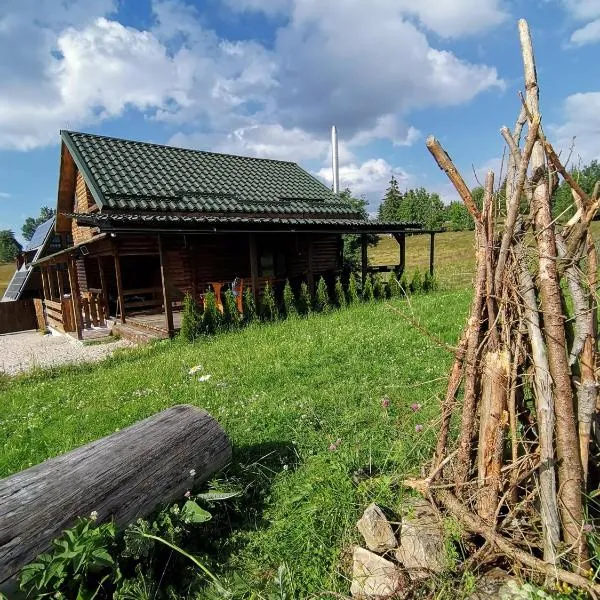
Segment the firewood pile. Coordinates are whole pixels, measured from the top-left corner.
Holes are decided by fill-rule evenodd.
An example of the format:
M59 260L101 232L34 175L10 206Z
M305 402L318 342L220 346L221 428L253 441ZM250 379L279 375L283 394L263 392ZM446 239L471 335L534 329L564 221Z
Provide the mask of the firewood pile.
M569 170L568 157L558 154L544 133L539 107L539 92L532 43L527 21L519 21L519 31L525 78L525 93L520 95L520 111L513 130L503 127L500 132L506 143L506 172L496 181L493 171L487 173L483 206L476 206L469 189L447 153L433 136L427 140L427 147L458 192L475 221L476 271L470 316L455 353L442 406L441 429L429 476L422 480L406 482L429 498L441 511L451 514L480 540L478 558L501 555L527 572L549 581L559 581L600 596L600 584L593 579L588 538L592 520L585 508L591 471L592 426L598 410L597 333L597 254L589 227L600 205L600 181L590 196L584 192ZM550 199L561 177L570 185L577 213L567 222L552 217Z

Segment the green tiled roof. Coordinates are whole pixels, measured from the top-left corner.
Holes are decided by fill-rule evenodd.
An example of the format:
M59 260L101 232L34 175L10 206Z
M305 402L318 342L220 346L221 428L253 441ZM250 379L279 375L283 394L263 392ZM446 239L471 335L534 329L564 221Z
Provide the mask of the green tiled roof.
M83 173L102 212L112 211L262 214L330 215L334 217L361 218L350 204L339 200L325 185L295 163L206 152L119 139L76 132L62 131L61 136L79 168Z

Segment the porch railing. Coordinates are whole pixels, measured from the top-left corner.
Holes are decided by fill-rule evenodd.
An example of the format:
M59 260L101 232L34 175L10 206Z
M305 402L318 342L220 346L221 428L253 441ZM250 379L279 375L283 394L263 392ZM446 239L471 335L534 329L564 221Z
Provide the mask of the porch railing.
M75 331L75 325L73 315L72 302L71 298L63 298L60 300L44 300L43 303L47 319L48 325L64 333Z

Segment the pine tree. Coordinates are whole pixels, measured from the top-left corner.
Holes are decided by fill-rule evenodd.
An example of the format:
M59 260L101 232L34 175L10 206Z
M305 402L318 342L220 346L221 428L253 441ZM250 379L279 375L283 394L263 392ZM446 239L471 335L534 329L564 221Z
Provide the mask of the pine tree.
M298 299L297 303L298 313L301 315L306 316L311 313L311 300L309 291L308 286L306 282L302 282Z
M243 294L243 318L245 323L249 323L253 322L257 320L257 312L256 305L253 292L251 288L246 288Z
M378 300L382 300L386 299L386 287L380 275L381 274L376 274L374 278L373 287L374 297Z
M355 275L351 273L349 278L348 287L347 299L349 304L351 305L359 301L358 287Z
M399 282L400 287L402 291L402 295L408 295L411 293L410 284L407 278L406 273L403 273L401 278Z
M296 301L292 288L288 279L286 281L283 293L283 305L286 318L291 318L297 316Z
M330 301L328 292L327 285L323 277L321 276L318 282L315 297L314 307L316 312L328 312L330 308Z
M338 308L345 308L347 304L345 292L340 277L336 277L334 292L335 296L335 303Z
M184 298L182 320L180 335L183 339L192 342L200 336L202 327L202 312L197 302L190 294L186 293Z
M240 315L237 308L236 298L231 290L226 290L223 296L223 323L225 327L232 329L237 328L240 323Z
M207 292L204 296L204 312L202 320L202 329L205 334L210 335L217 333L221 329L222 323L222 316L217 306L215 294L212 292Z
M367 274L364 285L362 293L362 300L365 302L372 302L374 299L374 292L372 279L370 275L371 274Z
M396 221L400 220L400 209L402 202L403 194L399 191L397 179L392 175L383 200L379 208L378 215L379 220L384 221Z
M268 281L265 286L261 300L260 311L261 319L265 321L276 321L279 317L279 313L274 293L271 286Z

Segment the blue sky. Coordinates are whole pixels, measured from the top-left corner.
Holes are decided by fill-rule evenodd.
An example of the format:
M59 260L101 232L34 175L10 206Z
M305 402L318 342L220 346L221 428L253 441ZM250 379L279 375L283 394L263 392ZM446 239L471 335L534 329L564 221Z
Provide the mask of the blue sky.
M0 227L19 232L24 219L56 201L59 154L59 129L65 128L188 147L297 161L328 183L331 179L329 134L332 123L338 126L340 141L340 184L367 198L374 212L393 173L403 188L423 186L440 193L446 202L455 196L424 147L425 138L432 133L440 139L471 184L490 167L499 170L502 148L499 127L514 124L522 78L516 21L526 16L532 29L542 90L543 124L557 147L568 150L575 135L576 160L600 159L600 0L247 0L1 0L0 15Z

